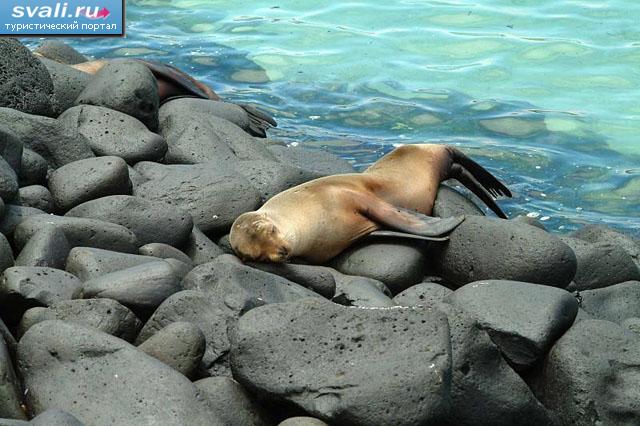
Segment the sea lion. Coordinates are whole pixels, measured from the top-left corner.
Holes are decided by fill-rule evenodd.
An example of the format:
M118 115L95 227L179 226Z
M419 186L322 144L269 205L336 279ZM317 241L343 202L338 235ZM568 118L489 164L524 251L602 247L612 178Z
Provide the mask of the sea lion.
M422 144L400 146L386 155L362 173L334 175L313 180L287 190L268 200L258 211L241 214L232 225L230 236L231 247L242 260L270 262L284 262L291 258L297 258L310 263L321 264L337 255L358 239L371 233L434 240L446 240L445 235L461 223L464 217L438 218L430 217L440 182L453 177L471 190L500 217L507 218L494 201L494 197L503 196L511 197L510 191L485 169L453 146Z

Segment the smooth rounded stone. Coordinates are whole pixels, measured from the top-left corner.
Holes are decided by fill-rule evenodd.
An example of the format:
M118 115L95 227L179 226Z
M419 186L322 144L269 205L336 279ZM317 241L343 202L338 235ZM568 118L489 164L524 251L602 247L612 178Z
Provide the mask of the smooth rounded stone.
M98 106L88 105L83 105L68 109L59 118L65 125L76 130L87 138L94 153L100 156L117 156L122 158L128 163L132 165L140 161L157 161L163 158L167 150L167 143L161 136L151 132L143 123L128 115L114 110Z
M46 67L50 74L53 85L53 93L52 104L54 116L58 116L68 109L74 106L75 100L88 84L91 79L91 75L76 69L68 65L45 58L39 58L41 63Z
M441 218L463 215L468 216L472 215L483 216L486 214L474 202L460 192L448 185L444 184L440 184L436 197L432 211L432 216Z
M25 311L33 307L42 306L48 306L59 301L80 298L82 290L82 284L78 278L62 270L45 267L12 267L5 270L0 278L0 304L5 318L11 323L17 323Z
M168 146L165 162L172 164L187 164L204 163L213 161L221 166L237 160L255 160L266 159L275 160L275 158L260 141L250 135L233 123L224 119L210 114L206 114L187 109L168 107L171 111L165 111L160 126L160 133L167 142Z
M0 220L4 215L5 209L5 205L1 198L0 199Z
M47 161L40 155L30 149L26 148L23 151L21 159L21 166L18 175L20 185L25 186L45 183L48 169Z
M56 408L52 408L45 411L32 419L30 423L31 425L48 426L84 426L84 423L80 422L76 417L69 413L65 411Z
M19 381L16 376L9 350L3 339L0 336L0 418L21 419L26 419L26 413L21 409L22 399L21 390Z
M273 153L278 161L301 169L309 171L317 175L325 176L339 174L355 173L353 166L347 161L331 153L321 150L290 146L270 145L267 150Z
M41 229L50 226L59 227L64 233L71 247L81 246L98 248L126 253L133 253L137 252L138 243L135 235L125 227L117 224L93 219L78 218L43 214L30 216L24 220L14 229L14 243L17 248L22 249L30 238Z
M533 377L532 388L541 402L559 416L560 424L584 426L597 424L608 425L636 425L640 423L640 409L638 405L638 389L640 389L640 377L637 367L640 363L640 348L638 337L615 323L599 320L585 320L577 323L566 332L556 343L549 352L539 373Z
M27 426L31 425L31 423L25 420L5 419L0 418L0 426Z
M146 263L159 261L154 257L130 254L88 247L75 247L70 252L66 264L66 270L76 276L84 282L97 277L136 266Z
M460 309L448 304L435 302L436 307L446 313L450 328L452 354L451 399L451 407L447 424L465 426L496 426L527 425L534 426L555 424L553 417L535 397L525 382L508 364L481 325L469 315Z
M257 209L260 202L260 197L258 193L246 179L232 172L214 169L211 165L182 165L164 166L143 162L136 165L135 169L139 171L145 168L154 170L141 172L142 174L153 173L154 178L133 189L134 195L153 201L163 202L182 209L191 215L196 226L203 232L221 233L229 230L233 222L240 214Z
M365 276L385 283L392 294L396 294L415 284L421 282L427 271L427 259L424 252L426 245L421 241L396 238L380 237L366 237L353 245L337 256L330 262L330 266L343 273L349 275Z
M437 303L441 303L454 292L446 287L439 284L428 282L424 282L410 287L398 294L393 299L394 303L399 306L435 306Z
M629 281L607 287L598 289L581 291L580 296L582 300L580 306L585 312L589 314L595 319L610 321L620 324L628 318L640 317L640 281Z
M7 162L0 156L0 197L5 203L15 198L18 193L19 188L17 176L15 172Z
M366 277L346 275L337 273L333 275L336 279L336 289L334 297L330 300L340 305L367 308L382 308L395 306L386 287L382 282Z
M150 130L155 132L158 128L158 111L160 102L157 82L149 68L141 62L121 60L109 62L93 76L86 87L80 94L76 100L75 105L90 105L106 107L124 113L141 121Z
M67 212L65 216L95 219L118 224L127 228L135 234L139 245L143 245L151 243L163 243L173 246L180 246L186 242L190 235L193 227L193 221L190 215L178 207L162 202L152 201L139 197L124 195L112 195L85 202L73 208Z
M207 375L217 376L222 375L230 375L228 363L228 354L230 347L229 339L227 333L227 324L235 320L238 316L222 303L216 301L199 291L181 291L168 297L156 310L143 327L136 340L136 345L140 345L152 336L170 324L177 322L188 322L198 327L205 336L206 346L199 368L198 376Z
M328 424L318 419L311 417L305 417L300 416L296 417L292 417L285 420L279 423L278 426L329 426Z
M53 84L47 70L29 50L16 39L10 38L0 38L0 56L3 62L0 68L0 106L10 108L28 113L49 116L53 114L52 110L51 99L53 95Z
M186 263L181 261L174 258L166 258L162 260L170 265L178 279L180 281L195 267L190 263Z
M197 388L184 376L157 360L145 354L123 340L87 327L63 321L45 321L32 327L21 339L18 349L18 359L25 386L29 391L26 395L27 404L36 414L55 407L71 413L81 421L93 425L131 424L134 419L141 419L150 424L190 424L199 425L220 424L208 407Z
M14 261L13 251L10 244L7 239L4 235L0 233L0 273L4 271L8 268L14 266L15 262Z
M11 356L14 357L17 346L17 342L16 342L15 338L2 319L0 317L0 341L4 341Z
M35 49L34 52L44 57L59 63L72 65L90 61L89 59L67 44L59 40L46 40Z
M10 204L5 204L4 214L0 220L0 232L8 237L12 237L16 227L30 216L44 214L44 211L34 208Z
M633 318L628 318L623 321L622 320L621 326L625 329L635 334L639 337L640 337L640 318L636 317L631 317Z
M219 376L217 377L208 377L194 382L194 385L202 392L204 397L208 402L210 407L222 421L224 425L231 426L265 426L274 424L266 411L254 401L254 397L249 394L242 386L230 377Z
M565 331L571 327L578 312L578 302L572 294L564 290L548 286L521 282L498 280L488 280L470 283L459 289L449 296L448 301L474 317L487 332L508 360L518 368L527 368L533 366Z
M197 266L182 280L182 287L186 290L197 290L216 300L221 301L227 306L236 312L241 313L263 304L290 302L304 298L322 298L318 294L280 276L258 270L245 265L240 265L222 261L216 261Z
M132 166L128 166L129 177L131 182L132 182L132 187L135 187L140 185L148 180L148 179L135 170Z
M533 226L506 220L475 216L467 216L463 222L449 234L449 242L432 246L433 263L437 271L446 282L459 287L470 282L487 279L499 279L528 282L564 288L569 284L575 274L577 262L573 250L557 237Z
M38 230L27 242L15 261L16 266L34 266L49 267L59 269L64 269L67 257L70 251L69 243L64 233L60 228L53 226L49 226Z
M234 124L247 133L252 134L252 125L250 116L245 109L238 105L230 103L206 99L192 98L178 98L165 103L159 108L159 120L162 124L166 119L170 120L172 115L176 115L183 117L186 112L191 112L195 113L215 116L226 120Z
M54 204L52 196L48 189L46 187L39 185L32 185L30 186L24 186L19 189L19 196L21 204L28 207L36 208L48 213L54 212Z
M41 116L28 114L12 109L0 107L0 124L12 130L22 143L24 147L33 151L45 159L50 167L56 168L78 160L94 157L86 138L74 130L65 128L61 122L55 119Z
M247 266L280 276L316 292L326 298L332 298L336 292L336 280L333 275L334 271L327 267L311 265L284 263L279 264L275 263L267 263L247 262Z
M148 317L167 297L181 290L179 278L170 264L164 261L154 261L97 277L84 282L83 288L84 298L105 298L114 299L130 309L142 318Z
M424 308L361 309L344 307L324 300L308 299L297 302L266 305L252 310L241 317L231 333L231 365L234 378L250 391L270 401L290 403L330 424L387 424L392 425L437 424L448 411L450 402L451 352L447 319L441 312Z
M24 150L22 142L17 134L7 126L7 123L0 123L0 156L15 173L19 173L21 169L22 158Z
M593 243L603 242L607 242L619 245L631 256L638 267L640 268L640 245L630 237L605 226L601 225L587 225L572 233L569 236Z
M48 320L61 320L88 326L130 342L136 338L138 332L142 326L141 322L132 311L115 300L103 298L95 299L78 299L56 302L47 308L41 307L31 308L25 312L17 329L19 337L24 335L29 328L38 323Z
M176 259L190 266L193 266L193 262L186 254L179 250L167 244L161 243L150 243L140 247L138 250L139 254L147 256L151 256L163 259L167 259L169 258Z
M274 161L269 159L260 159L256 160L246 160L238 161L235 167L236 172L244 176L261 194L261 201L264 202L281 192L285 190L313 179L321 177L321 175Z
M203 357L206 345L205 337L202 331L196 326L189 322L174 322L157 332L138 346L138 349L155 358L178 371L188 378L192 378L197 370Z
M226 234L222 236L216 241L218 247L222 250L224 254L230 254L235 256L235 252L231 246L229 238L229 234Z
M127 164L124 160L118 157L110 156L82 160L68 164L55 170L49 175L48 183L56 205L63 212L87 201L111 195L130 194L132 190L132 185L129 179Z
M562 236L561 240L571 247L575 254L577 261L577 270L572 283L566 288L571 291L578 290L580 291L606 287L626 281L640 280L640 271L629 254L619 245L609 242L602 242L590 243L574 238Z
M525 215L519 215L509 220L525 223L527 224L538 228L547 231L546 227L544 225L541 221L534 217L532 217Z

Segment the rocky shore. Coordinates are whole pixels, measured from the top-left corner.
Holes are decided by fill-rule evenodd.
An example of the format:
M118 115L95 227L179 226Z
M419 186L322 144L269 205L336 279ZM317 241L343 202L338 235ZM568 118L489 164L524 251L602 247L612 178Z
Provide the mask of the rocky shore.
M504 220L490 217L451 186L440 187L434 216L467 215L445 244L370 237L359 242L326 265L278 264L243 264L228 247L228 231L235 218L285 189L318 177L354 171L349 163L323 151L305 149L251 136L247 111L230 103L198 99L175 99L160 105L153 75L140 63L123 61L92 77L67 65L85 61L86 57L60 42L46 42L36 51L53 60L35 55L14 39L0 40L0 425L287 425L640 425L640 244L630 236L593 224L563 236L547 232L541 222L525 217Z

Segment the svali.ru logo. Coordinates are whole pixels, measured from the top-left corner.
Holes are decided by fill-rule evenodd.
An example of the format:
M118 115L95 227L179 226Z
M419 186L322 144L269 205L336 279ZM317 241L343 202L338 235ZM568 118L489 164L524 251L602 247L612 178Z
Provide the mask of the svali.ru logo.
M69 8L68 3L58 3L54 6L14 6L11 17L16 18L76 18L85 17L91 19L107 19L110 14L109 10L105 7L97 6L78 6Z

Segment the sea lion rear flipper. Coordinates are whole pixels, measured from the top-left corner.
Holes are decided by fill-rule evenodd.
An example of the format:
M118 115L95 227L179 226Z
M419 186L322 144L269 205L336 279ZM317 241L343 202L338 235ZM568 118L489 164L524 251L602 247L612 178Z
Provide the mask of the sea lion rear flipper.
M236 104L247 112L250 122L249 127L250 133L254 136L265 138L266 136L266 130L272 127L277 127L277 123L274 118L262 111L251 105L245 104Z
M173 66L159 62L140 59L134 59L143 63L149 68L156 78L164 80L172 84L178 88L185 91L185 95L171 95L171 99L187 96L199 97L205 99L220 100L216 93L203 83L198 81L183 71ZM169 96L161 101L168 101Z
M449 172L449 177L457 180L470 190L484 202L499 217L506 219L507 217L504 213L494 201L494 198L501 196L511 197L512 195L509 189L496 178L492 174L462 152L454 147L447 147L453 163Z
M360 196L358 201L360 205L360 212L371 220L382 225L384 227L403 232L425 237L440 237L450 232L454 229L464 220L464 216L459 216L444 218L431 217L414 211L395 206L385 201L373 196Z

